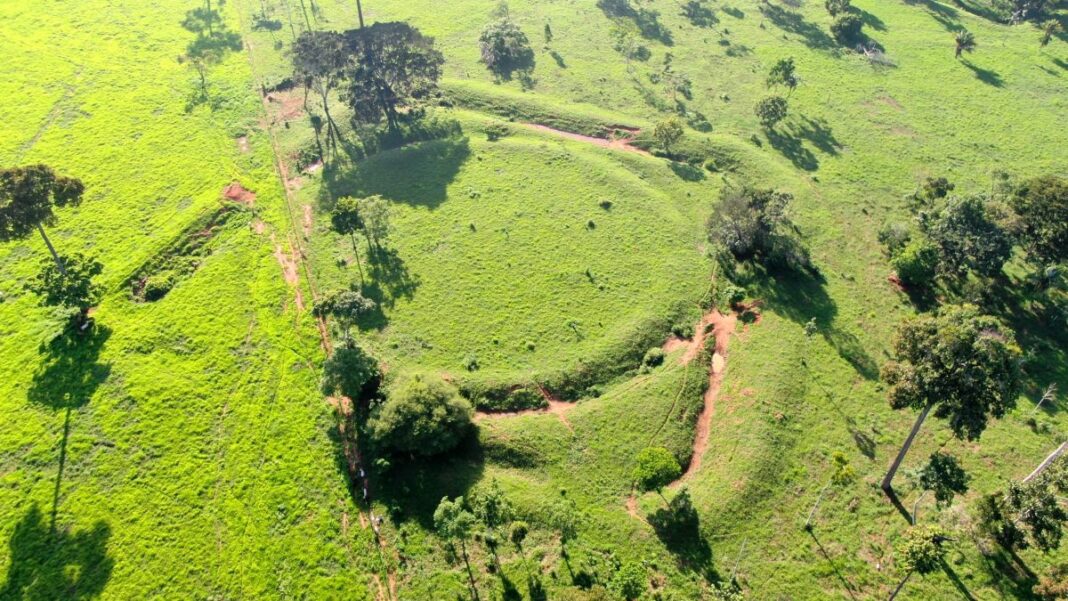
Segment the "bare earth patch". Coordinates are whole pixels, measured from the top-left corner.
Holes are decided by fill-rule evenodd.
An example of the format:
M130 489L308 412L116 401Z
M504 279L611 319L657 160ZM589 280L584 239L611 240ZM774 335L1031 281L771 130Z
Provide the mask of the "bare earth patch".
M250 207L254 206L256 198L256 194L246 189L242 185L235 181L224 188L222 194L225 199Z
M631 145L633 141L633 136L628 136L608 139L595 137L556 129L548 126L537 124L526 124L529 128L574 140L593 144L605 148L617 150L634 152L648 156L653 156L644 150ZM632 128L624 128L628 131L635 133L640 130Z
M715 412L716 401L725 375L727 353L730 340L736 328L738 319L734 314L724 315L714 310L703 320L712 325L712 331L716 341L715 352L712 359L712 369L709 376L709 385L704 398L704 407L698 419L693 447L692 460L679 481L685 480L700 469L701 462L707 449L712 419ZM703 332L704 326L697 330Z

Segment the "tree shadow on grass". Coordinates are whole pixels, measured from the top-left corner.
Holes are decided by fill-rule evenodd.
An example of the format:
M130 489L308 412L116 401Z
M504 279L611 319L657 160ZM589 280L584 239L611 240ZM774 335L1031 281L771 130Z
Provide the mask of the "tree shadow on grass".
M698 167L682 162L670 161L669 166L673 173L681 179L688 182L696 182L705 180L706 176L704 170Z
M1033 588L1038 582L1038 578L1022 560L1018 555L1014 558L1001 547L997 546L991 552L983 552L984 568L988 575L991 582L999 591L1018 599L1034 599Z
M395 523L414 520L423 528L433 529L433 514L443 496L453 498L467 494L473 485L481 479L484 471L484 457L476 436L472 434L458 449L448 455L430 458L395 457L389 472L378 478L377 499L388 507L391 518Z
M762 299L768 309L796 323L803 324L815 318L820 333L837 352L841 358L850 363L858 373L866 379L873 380L878 377L878 366L870 355L865 351L861 342L857 336L836 326L837 306L826 292L824 280L820 277L788 270L771 270L748 262L744 271L737 271L731 276L731 280L746 288L753 297Z
M801 116L788 126L795 137L806 139L824 153L834 156L838 155L843 146L834 135L827 121L821 118L814 119L806 116Z
M974 64L967 60L962 60L961 63L974 73L976 78L985 84L1000 88L1004 87L1005 84L1003 79L999 73L993 70L984 68Z
M765 133L772 147L789 160L795 167L807 171L814 171L818 169L820 163L814 153L804 146L802 139L790 133L783 133L775 129L765 129Z
M642 7L636 8L632 6L629 0L600 0L597 5L607 17L615 19L627 19L632 21L643 38L658 41L666 46L672 46L674 42L670 29L659 20L660 12Z
M817 537L813 528L806 528L806 531L816 544L820 552L830 565L837 578L845 589L850 598L856 600L857 598L854 592L855 586L846 579L839 569L837 564L824 547L818 537Z
M85 405L110 374L111 365L98 363L98 359L102 349L111 334L111 329L94 323L86 332L79 332L73 325L51 341L41 345L39 352L43 358L43 364L33 378L27 397L31 402L55 409L76 409Z
M714 566L712 550L700 529L700 518L686 489L682 488L671 500L666 507L659 508L654 513L647 516L647 520L667 549L673 554L681 568L698 574L709 582L719 582L721 579Z
M810 48L821 50L831 50L837 48L834 39L819 25L806 21L801 14L783 8L773 4L762 4L760 10L775 26L787 32L800 36L804 44Z
M943 571L963 597L969 601L975 601L975 597L971 593L967 587L948 563L944 560L940 560Z
M862 19L864 25L875 31L882 32L888 31L886 25L878 16L853 6L853 12Z
M904 0L906 4L921 6L927 10L935 20L939 22L946 30L953 31L959 30L960 27L958 21L959 15L959 11L952 7L934 0Z
M10 552L6 581L0 591L0 599L16 601L87 600L99 596L105 587L112 573L114 562L107 554L107 545L111 532L109 526L103 522L97 522L90 530L77 532L58 531L46 524L43 513L34 504L16 525L9 543Z
M379 195L389 200L434 209L447 199L447 189L471 154L468 139L464 137L454 137L445 139L420 142L378 154L347 167L325 171L323 178L325 185L319 202L327 210L331 210L336 199L344 196L363 197Z

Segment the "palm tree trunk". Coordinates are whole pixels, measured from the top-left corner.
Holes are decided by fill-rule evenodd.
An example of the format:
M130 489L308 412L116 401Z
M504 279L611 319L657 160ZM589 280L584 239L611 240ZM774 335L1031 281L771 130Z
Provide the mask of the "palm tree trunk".
M890 596L888 601L893 601L903 588L906 583L912 575L912 571L909 571L899 584Z
M904 459L910 447L928 414L935 404L933 402L929 402L918 417L913 426L909 434L881 484L883 491L889 495L892 490L892 480Z
M362 266L358 249L358 242L354 231L350 235L353 247L360 276L361 284L365 283L364 282L364 275L362 270Z
M44 230L42 225L38 222L37 228L44 241L54 260L58 269L63 276L68 276L66 267L62 259L58 254Z
M461 539L461 545L462 553L469 579L470 587L475 601L479 601L479 596L471 568L469 562L468 556L466 552L466 546L465 541Z

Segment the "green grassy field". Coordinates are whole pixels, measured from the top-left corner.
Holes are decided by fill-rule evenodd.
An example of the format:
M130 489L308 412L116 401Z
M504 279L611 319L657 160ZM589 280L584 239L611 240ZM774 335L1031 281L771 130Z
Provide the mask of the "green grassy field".
M821 1L790 9L784 3L710 2L718 21L709 28L689 23L675 2L652 0L661 27L646 61L626 61L612 46L613 21L591 2L512 0L508 9L537 49L532 88L496 82L479 62L477 39L497 1L366 0L369 21L406 20L435 38L447 61L443 88L458 106L432 112L459 125L459 134L300 174L295 159L315 138L296 91L261 104L258 92L288 76L287 45L304 26L343 30L357 25L354 1L266 2L280 28L255 27L260 1L230 0L224 16L247 44L208 74L215 106L190 105L198 78L176 59L191 36L178 25L190 4L171 0L138 7L91 0L72 5L0 6L0 44L11 67L0 85L0 165L46 162L88 184L86 204L63 212L51 235L62 251L92 251L105 265L106 297L86 340L61 335L59 321L21 289L45 251L38 239L0 246L0 536L10 547L0 558L0 599L103 598L390 598L390 577L400 600L451 599L469 595L463 560L432 532L432 512L441 496L469 494L497 479L533 532L522 552L501 544L499 573L485 544L468 543L482 598L533 598L526 581L537 572L551 599L586 599L574 583L608 583L618 562L643 561L651 578L648 599L707 599L711 583L736 574L751 599L885 599L903 575L893 556L907 525L877 486L915 415L890 410L877 375L898 322L916 309L893 285L876 233L885 222L909 218L903 198L926 176L947 176L966 194L987 191L997 170L1022 177L1067 173L1068 47L1062 38L1040 49L1038 28L992 23L982 2L854 2L892 67L836 48ZM316 294L360 282L349 241L329 232L329 211L338 196L382 194L394 209L389 262L366 280L381 309L361 324L360 336L392 372L425 370L467 383L561 382L588 363L608 365L597 398L584 398L563 413L480 417L478 437L448 459L398 465L375 485L374 513L385 516L381 554L348 491L333 437L334 417L316 387L322 352L309 308ZM824 280L740 273L751 298L762 301L762 319L733 336L702 467L684 482L699 517L679 531L662 526L664 499L651 492L629 503L633 455L655 443L688 460L708 365L670 358L648 374L627 368L676 323L695 323L714 268L705 252L704 223L724 185L744 182L794 193L792 212ZM1013 581L1011 560L973 535L972 510L978 497L1025 475L1068 434L1063 402L1032 410L1049 383L1068 390L1068 349L1063 333L1041 322L1028 300L1012 297L1004 312L1029 352L1027 391L1018 408L973 443L960 442L936 419L925 424L902 475L940 447L957 455L973 478L969 495L938 511L929 497L919 506L919 523L941 523L954 533L946 572L912 578L899 599L1030 599L1030 583ZM686 110L708 121L712 131L687 133L735 163L727 173L702 171L529 128L525 120L590 134L607 125L646 126L667 114L671 98L649 78L667 56L693 83ZM233 180L257 194L254 208L235 207L211 238L199 265L158 302L132 301L130 278L197 232ZM772 62L794 56L801 80L785 122L769 135L752 114ZM801 527L828 475L833 451L845 451L860 479L825 498L811 535ZM550 508L563 497L575 501L583 518L565 557L549 523ZM1025 550L1021 560L1037 574L1068 557L1064 548L1051 555ZM979 49L954 61L952 30L974 31ZM296 288L286 283L277 255L303 258ZM1006 269L1009 289L1022 289L1026 270L1019 260ZM911 512L919 494L908 478L898 478L902 501ZM509 116L510 135L491 143L484 131ZM802 326L815 317L819 334L806 337Z

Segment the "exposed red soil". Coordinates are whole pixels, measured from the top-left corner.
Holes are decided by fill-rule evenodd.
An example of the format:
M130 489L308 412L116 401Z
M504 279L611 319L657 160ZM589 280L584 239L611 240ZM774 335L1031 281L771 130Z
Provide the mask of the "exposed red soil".
M246 189L242 185L235 181L224 188L222 192L223 197L231 201L250 207L254 206L256 198L256 194Z
M303 297L299 284L299 270L298 259L291 253L286 253L283 249L281 245L276 243L274 255L282 269L284 278L287 284L295 290L295 302L298 310L303 312L305 308Z
M708 445L712 418L715 412L716 402L725 375L728 346L737 326L738 317L734 314L726 315L714 311L705 317L711 325L716 342L709 378L709 385L704 397L704 407L698 419L690 463L680 481L688 478L699 470Z
M301 116L304 112L304 99L303 92L295 88L296 89L284 92L276 92L268 93L265 98L265 102L268 108L268 114L271 115L270 125L275 125L281 122L291 121Z
M649 156L653 156L646 151L632 145L633 137L605 138L599 138L571 132L564 131L540 124L525 124L529 127L536 130L549 133L570 139L596 145L605 148L633 152ZM637 132L641 130L620 127L616 129L624 129L628 131Z

